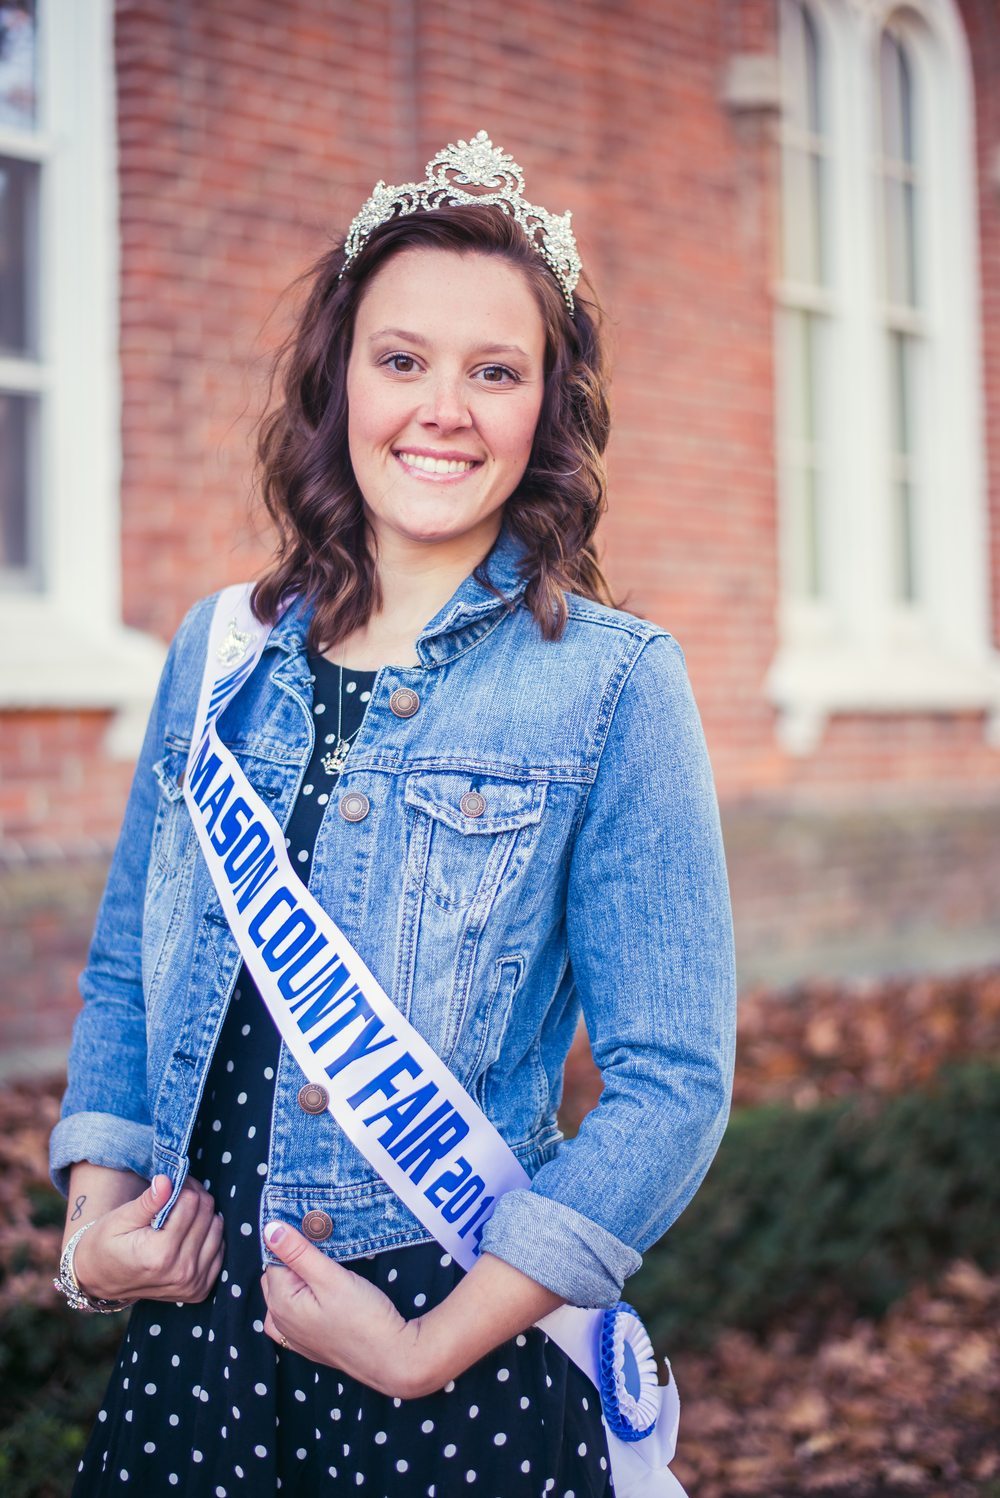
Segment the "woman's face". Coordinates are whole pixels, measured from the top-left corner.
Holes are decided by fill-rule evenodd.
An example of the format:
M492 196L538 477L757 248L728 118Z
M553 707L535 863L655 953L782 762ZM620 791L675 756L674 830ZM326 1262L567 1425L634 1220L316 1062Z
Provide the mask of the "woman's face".
M446 543L462 536L488 550L500 529L503 504L519 482L528 462L543 395L545 334L542 316L525 276L503 259L434 249L411 249L399 253L373 277L358 309L347 377L350 455L369 518L379 542Z

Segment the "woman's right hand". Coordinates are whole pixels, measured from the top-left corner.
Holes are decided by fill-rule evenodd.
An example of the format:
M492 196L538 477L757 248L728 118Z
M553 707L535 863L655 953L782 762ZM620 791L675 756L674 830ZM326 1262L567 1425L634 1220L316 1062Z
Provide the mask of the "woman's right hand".
M196 1303L205 1300L221 1269L223 1258L223 1220L214 1210L214 1200L201 1184L188 1177L163 1227L156 1231L149 1224L169 1198L172 1188L169 1178L159 1174L139 1197L102 1214L80 1238L74 1254L74 1274L81 1289L92 1298L136 1300L143 1299Z

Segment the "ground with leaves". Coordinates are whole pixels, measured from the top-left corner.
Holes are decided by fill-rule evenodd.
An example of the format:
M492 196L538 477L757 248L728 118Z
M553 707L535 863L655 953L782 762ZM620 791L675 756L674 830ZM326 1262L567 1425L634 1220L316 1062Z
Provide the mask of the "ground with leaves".
M975 1266L959 1260L932 1289L919 1285L877 1325L863 1320L828 1331L814 1350L802 1351L791 1328L760 1342L744 1332L724 1332L709 1353L679 1355L674 1366L682 1396L681 1440L673 1470L694 1498L780 1498L821 1493L833 1498L904 1494L943 1498L997 1498L1000 1493L1000 1277L988 1278Z
M724 1329L708 1349L687 1348L672 1358L683 1402L676 1472L693 1498L799 1498L820 1492L828 1498L1000 1498L1000 1275L990 1278L974 1263L960 1260L914 1286L879 1320L857 1318L842 1285L828 1284L794 1314L778 1313L764 1330ZM734 1104L748 1124L759 1129L785 1109L789 1132L839 1101L873 1113L873 1137L881 1109L897 1114L951 1069L1000 1062L1000 972L988 971L959 977L845 985L813 982L778 994L761 991L741 1001ZM600 1096L601 1082L581 1035L567 1067L563 1118L573 1132ZM986 1148L1000 1161L1000 1135L994 1122ZM1000 1258L1000 1214L993 1230L993 1264ZM690 1211L696 1214L711 1191L712 1175ZM637 1282L654 1263L651 1252Z
M673 1356L684 1407L676 1472L693 1498L798 1498L820 1492L830 1498L1000 1498L1000 1282L966 1256L915 1284L880 1318L859 1320L842 1280L757 1327L727 1327L701 1348L694 1337ZM64 1205L47 1181L47 1138L58 1113L59 1081L0 1092L0 1490L6 1498L66 1498L126 1320L73 1314L52 1289ZM872 1119L895 1097L893 1118L954 1063L1000 1061L1000 973L988 972L960 979L846 987L815 983L784 994L754 994L742 1005L735 1099L751 1135L784 1114L790 1122L835 1115L837 1103L871 1109ZM567 1070L563 1123L573 1133L599 1096L600 1084L584 1041L576 1045Z
M51 1286L58 1259L66 1203L51 1186L48 1175L48 1136L58 1116L63 1083L58 1078L45 1085L33 1084L0 1092L0 1491L4 1498L67 1498L127 1321L125 1316L85 1316L71 1311Z

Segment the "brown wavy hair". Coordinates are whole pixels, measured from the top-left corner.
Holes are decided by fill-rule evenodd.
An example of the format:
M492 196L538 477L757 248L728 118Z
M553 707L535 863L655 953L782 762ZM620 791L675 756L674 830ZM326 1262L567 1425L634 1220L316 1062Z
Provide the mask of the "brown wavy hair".
M328 251L304 278L309 290L298 326L279 353L274 380L282 400L261 423L258 442L258 489L280 535L275 555L252 596L258 618L272 623L288 593L303 595L313 606L307 648L326 650L366 623L382 604L372 535L349 455L347 377L356 313L370 279L395 255L411 247L499 257L522 270L536 298L545 325L545 389L528 466L504 508L505 525L523 545L524 600L546 639L560 638L567 618L566 592L612 604L593 538L608 497L604 456L609 434L609 367L601 335L601 314L596 302L577 297L571 317L555 278L516 222L494 206L461 206L397 217L378 227L346 270L343 240ZM488 558L475 570L478 581L500 596L488 576Z

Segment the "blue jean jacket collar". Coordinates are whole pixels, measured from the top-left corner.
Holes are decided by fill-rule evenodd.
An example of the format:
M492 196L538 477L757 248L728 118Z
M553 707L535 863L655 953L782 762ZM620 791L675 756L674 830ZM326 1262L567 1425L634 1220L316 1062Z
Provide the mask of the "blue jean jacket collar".
M446 604L427 624L415 643L421 665L427 668L446 664L476 644L493 630L523 595L526 583L520 575L520 563L524 553L523 545L504 527L486 562L486 572L498 593L491 592L472 575L466 578ZM268 647L277 649L292 657L305 655L307 632L314 608L306 599L299 597L293 601L272 632ZM273 678L288 687L304 683L308 674L303 667L300 671L280 668Z

